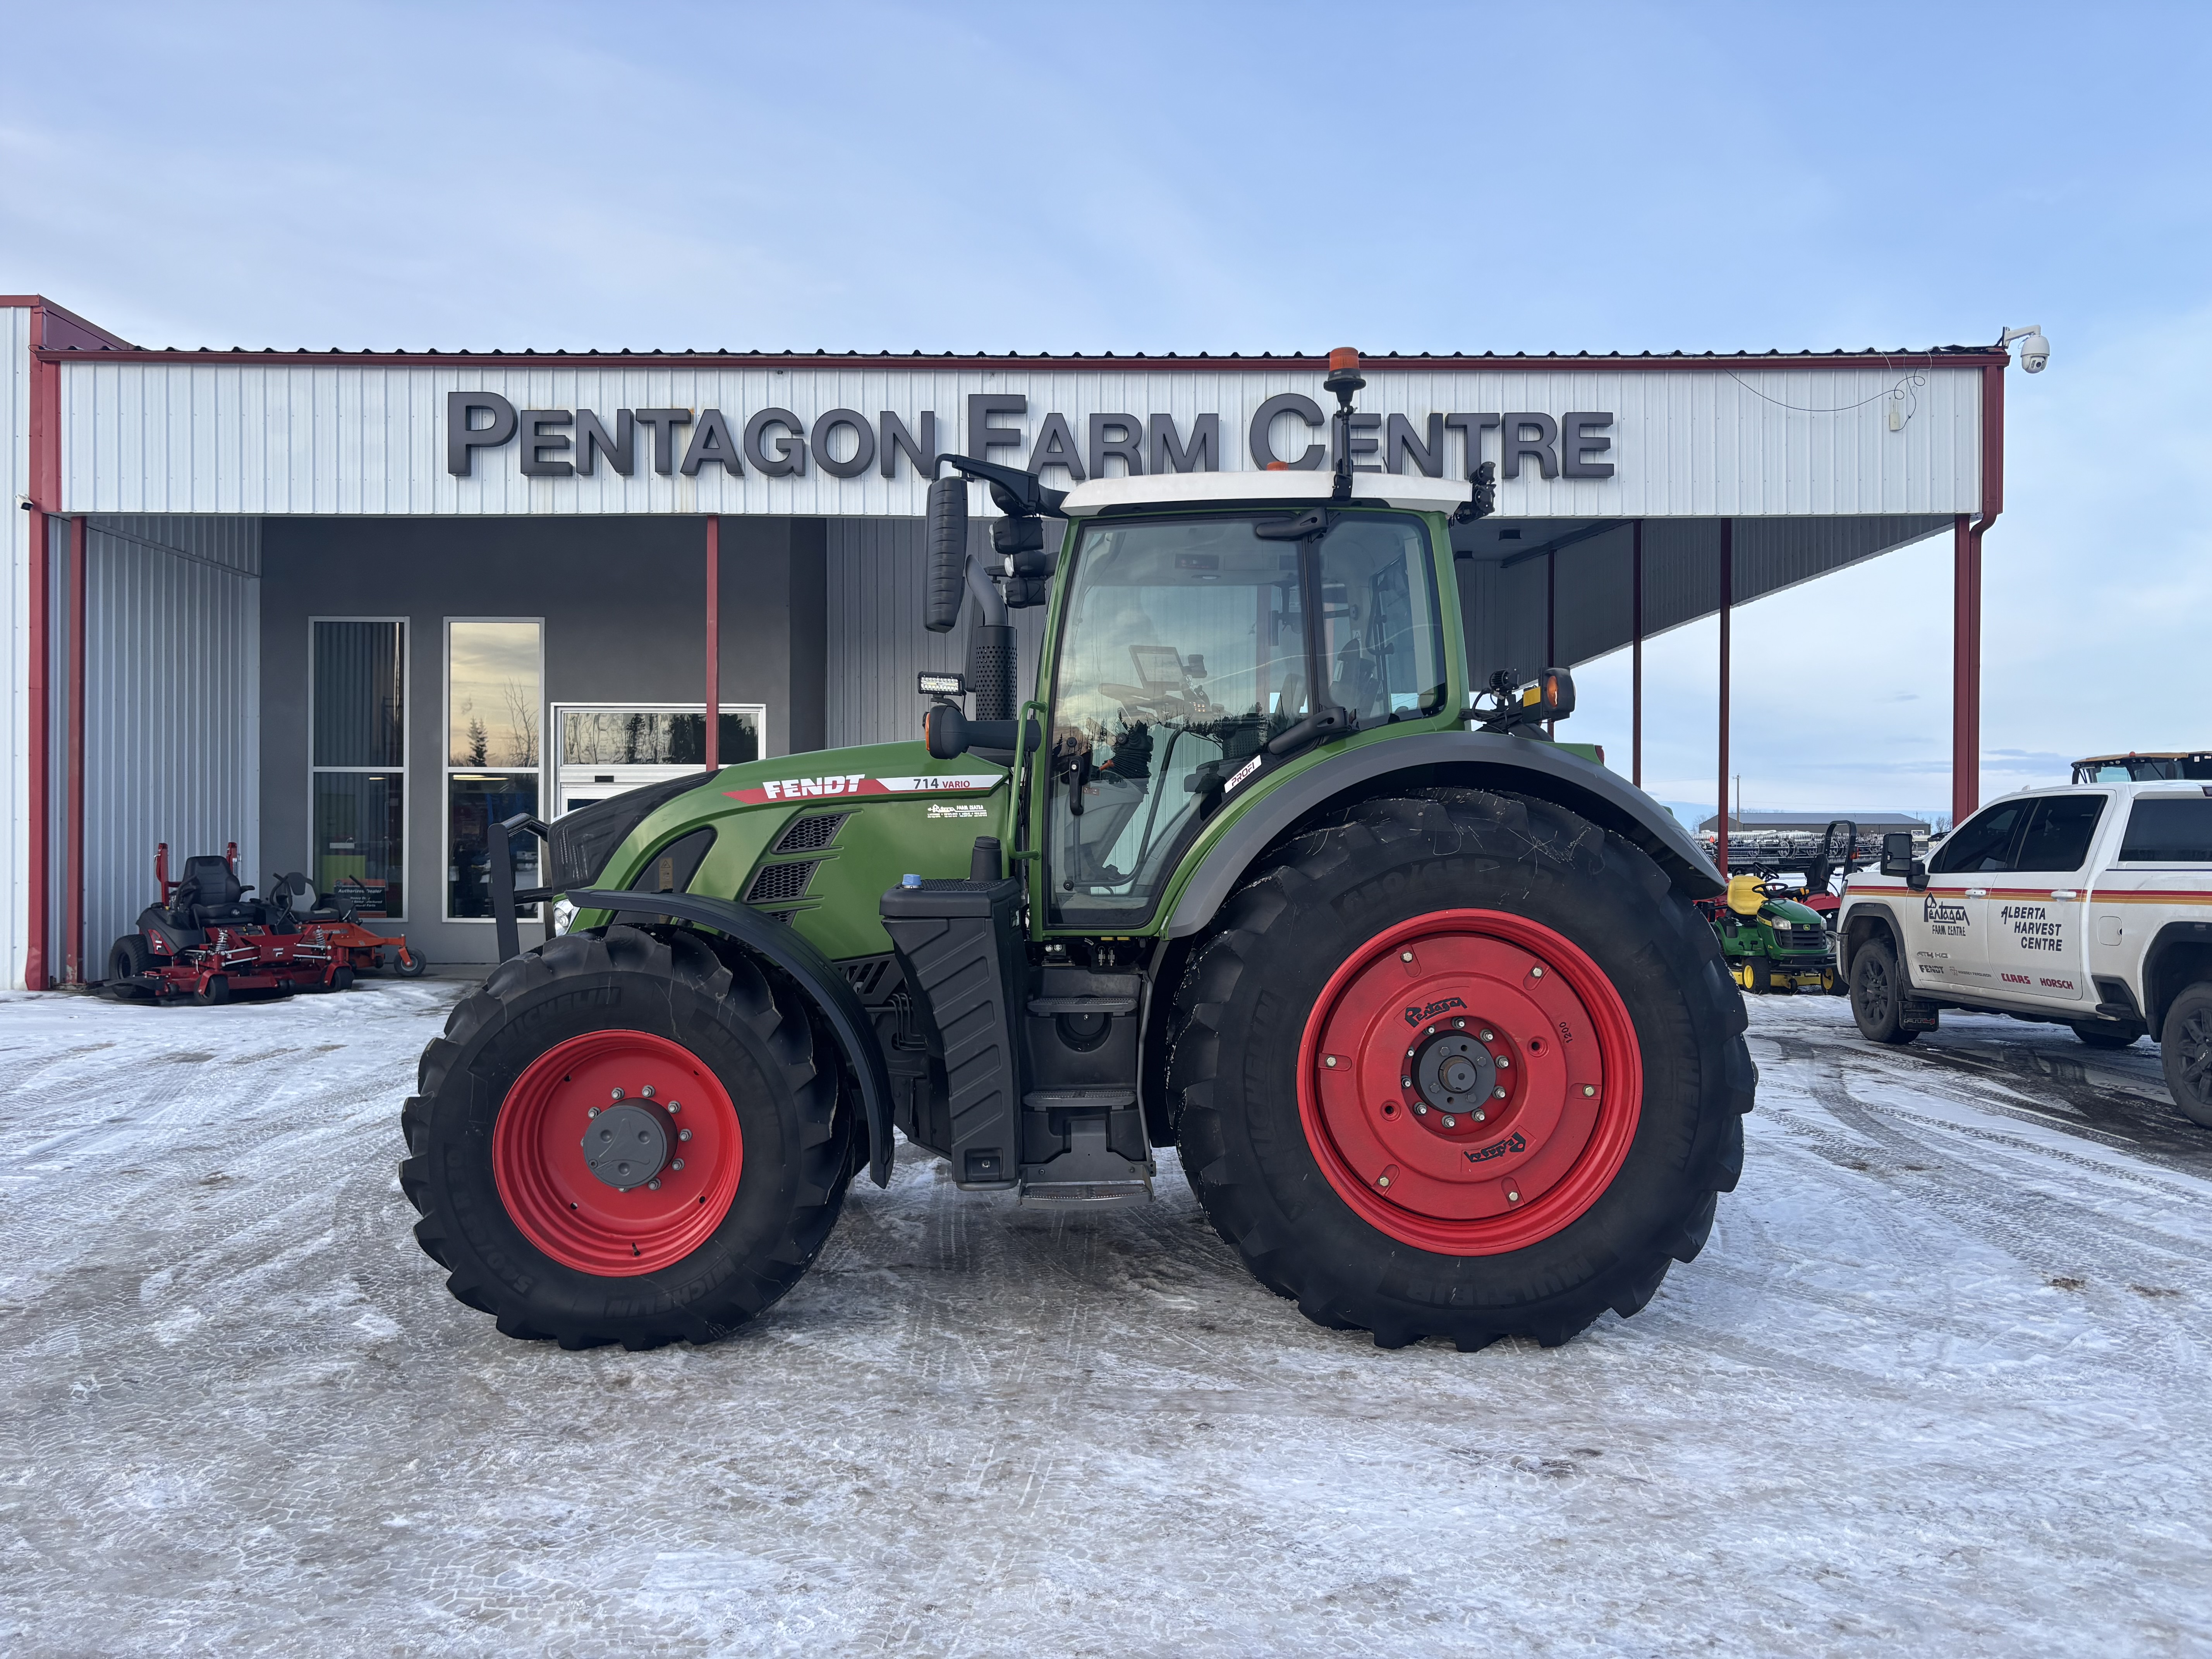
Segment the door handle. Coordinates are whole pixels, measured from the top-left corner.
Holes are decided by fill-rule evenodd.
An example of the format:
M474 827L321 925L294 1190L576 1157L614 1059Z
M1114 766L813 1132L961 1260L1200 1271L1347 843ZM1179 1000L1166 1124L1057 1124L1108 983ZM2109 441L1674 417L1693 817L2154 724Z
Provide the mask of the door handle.
M1972 897L1980 897L1987 896L1987 890L1984 888L1969 887L1964 890L1964 896Z
M2079 896L2078 890L2064 889L2066 890L2052 890L2051 896L2053 899L2072 900Z

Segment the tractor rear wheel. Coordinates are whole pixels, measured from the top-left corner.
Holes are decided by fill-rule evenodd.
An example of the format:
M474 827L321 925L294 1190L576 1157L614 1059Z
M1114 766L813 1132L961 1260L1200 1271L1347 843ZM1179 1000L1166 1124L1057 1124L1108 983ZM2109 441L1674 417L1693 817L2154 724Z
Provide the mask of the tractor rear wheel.
M449 1016L445 1036L427 1048L402 1122L410 1155L399 1170L404 1191L422 1216L415 1234L459 1301L495 1316L502 1334L578 1348L617 1341L632 1349L720 1338L756 1316L789 1290L821 1249L838 1214L854 1161L857 1113L841 1096L836 1058L819 1054L805 1007L742 954L724 957L696 933L618 926L564 936L504 963Z
M1264 1283L1327 1328L1366 1329L1385 1348L1437 1336L1471 1351L1507 1334L1565 1342L1609 1307L1627 1317L1649 1302L1674 1261L1690 1261L1706 1242L1718 1194L1735 1186L1756 1076L1741 1036L1747 1017L1711 927L1644 853L1567 811L1541 801L1466 789L1365 802L1291 842L1224 905L1218 929L1195 953L1176 997L1170 1079L1183 1166L1214 1225Z

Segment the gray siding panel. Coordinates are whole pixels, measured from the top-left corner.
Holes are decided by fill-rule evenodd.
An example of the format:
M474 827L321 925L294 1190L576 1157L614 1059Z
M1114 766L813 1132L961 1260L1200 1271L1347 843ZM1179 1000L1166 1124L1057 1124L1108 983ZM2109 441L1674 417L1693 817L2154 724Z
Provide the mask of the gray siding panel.
M258 521L134 516L91 520L87 531L85 856L85 946L88 976L104 975L108 947L156 896L151 867L156 842L167 842L173 865L195 854L220 854L228 841L239 842L240 879L266 888L269 872L259 866L259 528Z

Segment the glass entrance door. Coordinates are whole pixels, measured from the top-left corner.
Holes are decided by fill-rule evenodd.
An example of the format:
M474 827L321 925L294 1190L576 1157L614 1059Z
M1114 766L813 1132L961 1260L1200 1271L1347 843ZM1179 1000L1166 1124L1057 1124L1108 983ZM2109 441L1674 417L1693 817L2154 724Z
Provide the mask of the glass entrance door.
M552 816L559 817L631 788L698 771L705 764L704 704L556 705L553 711L556 788ZM725 766L758 759L765 714L764 705L724 705L720 714L717 759Z

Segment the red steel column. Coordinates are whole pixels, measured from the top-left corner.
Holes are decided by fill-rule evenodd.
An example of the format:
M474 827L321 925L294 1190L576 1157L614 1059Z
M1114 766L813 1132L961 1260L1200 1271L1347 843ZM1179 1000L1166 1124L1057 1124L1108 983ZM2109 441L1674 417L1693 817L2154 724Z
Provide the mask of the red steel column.
M2003 507L2003 364L1984 367L1983 375L1980 515L1970 524L1966 515L1959 515L1954 525L1953 817L1954 827L1978 807L1979 785L1983 536Z
M1719 808L1716 861L1724 879L1728 874L1730 695L1730 611L1732 604L1732 519L1721 520L1720 562L1718 741Z
M1638 788L1642 787L1643 758L1644 577L1643 520L1639 519L1632 523L1632 782Z
M67 778L64 958L65 983L84 984L83 906L85 883L84 833L87 541L85 518L80 515L70 520L70 611L68 637Z
M708 771L719 770L719 729L720 514L709 514L706 523L706 633L705 711L704 764Z

